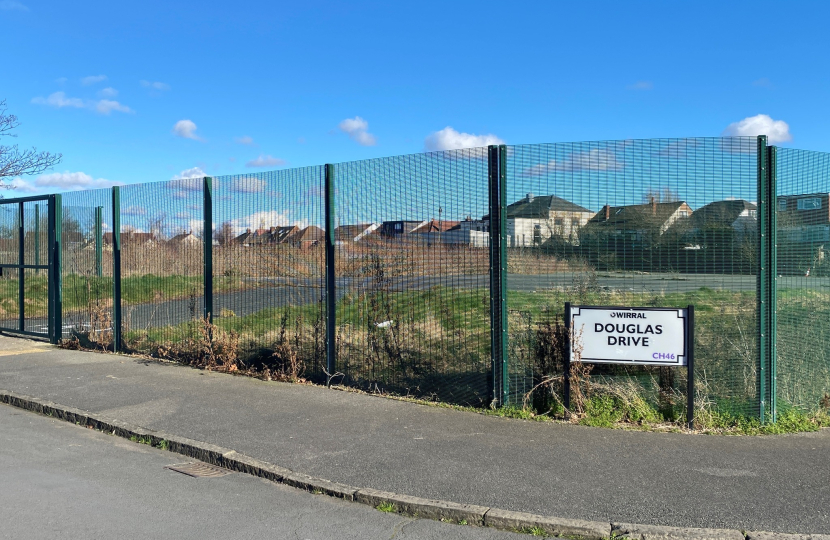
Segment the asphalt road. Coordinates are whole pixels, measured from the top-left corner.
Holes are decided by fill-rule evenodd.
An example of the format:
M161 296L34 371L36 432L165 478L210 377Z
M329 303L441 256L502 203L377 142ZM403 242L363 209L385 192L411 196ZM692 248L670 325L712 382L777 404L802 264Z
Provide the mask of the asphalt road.
M830 455L830 430L789 436L737 437L623 431L498 418L311 386L269 382L116 355L47 349L15 355L0 355L0 389L37 397L149 428L215 444L297 471L342 483L424 497L570 518L689 527L708 527L800 533L830 533L830 486L826 456Z
M213 478L195 478L164 468L169 465L193 462L188 458L0 404L0 538L20 540L37 539L130 539L167 538L202 540L212 538L235 539L281 538L290 539L447 539L454 540L527 538L523 535L482 528L407 518L399 515L383 513L365 506L312 494L239 473Z
M554 288L592 287L607 291L657 294L675 292L689 292L705 288L738 291L754 291L757 285L755 276L745 275L642 273L616 273L600 272L595 274L565 272L553 274L526 275L512 274L508 275L508 291L533 292ZM304 305L323 301L324 291L320 280L265 278L251 281L252 288L240 291L214 294L214 315L230 314L244 316L269 308ZM204 309L204 298L182 299L135 305L124 305L123 318L126 328L133 330L176 325L201 316ZM388 285L392 291L423 290L438 286L460 289L489 289L489 275L454 275L403 277L392 279ZM817 277L783 276L778 279L779 290L792 288L830 291L830 277ZM357 294L372 289L371 279L339 278L336 283L338 300L348 293ZM87 316L84 312L64 313L64 330L87 325ZM29 318L26 322L27 330L46 333L46 318ZM0 327L16 328L17 320L0 320Z

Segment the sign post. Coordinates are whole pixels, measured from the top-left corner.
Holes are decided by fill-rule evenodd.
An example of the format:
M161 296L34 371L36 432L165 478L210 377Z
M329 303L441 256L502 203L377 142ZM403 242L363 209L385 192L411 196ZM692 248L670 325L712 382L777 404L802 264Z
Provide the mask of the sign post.
M565 303L565 319L570 332L564 377L564 399L566 408L570 408L570 364L574 361L589 363L605 363L660 366L686 366L688 371L687 398L687 420L689 428L693 428L694 404L693 323L695 307L678 308L620 307L579 306Z

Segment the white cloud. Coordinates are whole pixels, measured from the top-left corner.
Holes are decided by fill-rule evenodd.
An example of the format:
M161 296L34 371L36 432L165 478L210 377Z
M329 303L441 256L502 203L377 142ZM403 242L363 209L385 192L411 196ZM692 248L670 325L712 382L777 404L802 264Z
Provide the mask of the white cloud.
M235 138L235 141L240 144L247 145L253 145L254 143L253 138L249 136L241 136L243 137L239 137Z
M774 120L769 116L764 114L760 114L731 124L723 131L723 136L748 136L767 135L769 144L774 144L792 141L792 136L789 130L789 125L785 122L781 120Z
M161 82L156 82L144 80L141 80L140 83L142 87L149 88L153 90L160 91L165 91L170 90L170 86L168 84Z
M196 178L200 179L208 175L198 166L182 171L176 175L175 174L171 180L191 179ZM201 184L199 184L199 189L201 189Z
M99 97L106 98L112 98L117 96L119 92L115 89L111 87L108 87L103 89L98 92Z
M242 193L259 193L264 191L267 184L265 181L254 177L243 177L241 178L237 178L231 181L230 188L233 192Z
M177 122L174 126L172 132L176 135L180 137L185 138L196 140L203 140L195 134L197 127L195 123L188 119L184 119Z
M368 132L368 122L357 115L355 118L351 119L347 118L340 122L339 129L345 133L347 133L352 140L363 146L374 146L376 143L376 137Z
M65 92L61 91L51 94L46 98L40 97L36 97L31 100L31 103L45 105L56 108L62 108L66 107L77 108L86 108L103 114L108 115L113 111L128 113L134 112L131 108L116 101L106 99L85 101L79 98L71 98L66 96ZM107 90L115 90L111 89L104 89Z
M60 91L52 94L46 98L40 97L36 97L31 100L32 103L45 105L57 108L69 107L78 108L84 108L85 106L83 100L76 98L67 98L65 92Z
M130 206L121 210L121 215L126 216L147 216L147 209L141 206L133 205L135 206Z
M89 175L83 172L72 172L66 171L62 173L49 173L40 175L30 181L26 181L19 177L13 179L10 185L15 189L27 192L45 192L66 191L87 190L91 189L108 188L118 185L123 185L123 183L100 178L96 179Z
M459 149L464 149L485 147L489 145L505 144L502 139L493 134L479 135L465 133L461 133L449 126L443 129L433 133L426 137L424 145L427 151L441 151Z
M0 10L9 11L29 11L29 8L20 2L15 0L0 0Z
M95 84L102 81L107 80L107 76L103 75L98 75L94 76L89 76L82 78L80 82L84 86Z
M635 83L626 87L626 88L630 90L653 90L653 83L650 81L638 81Z
M280 158L276 158L269 155L260 155L259 157L253 160L246 162L245 167L267 167L282 166L286 164L286 161Z
M131 108L116 101L105 99L103 99L93 103L96 111L102 114L109 115L113 111L128 113L132 113L134 112Z
M588 151L572 154L562 161L552 160L545 163L532 166L526 169L522 172L522 176L529 177L542 176L551 172L603 171L618 171L624 169L624 163L618 160L615 153L606 149L595 148Z

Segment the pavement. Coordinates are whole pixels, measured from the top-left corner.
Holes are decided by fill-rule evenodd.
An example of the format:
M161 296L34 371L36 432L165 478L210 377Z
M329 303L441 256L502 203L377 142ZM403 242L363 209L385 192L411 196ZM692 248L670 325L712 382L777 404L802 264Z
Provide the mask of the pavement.
M500 418L320 387L269 382L126 356L56 349L43 343L0 336L0 395L12 393L73 408L96 416L221 447L294 472L358 488L352 493L380 491L481 507L595 522L809 534L830 534L830 431L780 436L742 437L624 431Z

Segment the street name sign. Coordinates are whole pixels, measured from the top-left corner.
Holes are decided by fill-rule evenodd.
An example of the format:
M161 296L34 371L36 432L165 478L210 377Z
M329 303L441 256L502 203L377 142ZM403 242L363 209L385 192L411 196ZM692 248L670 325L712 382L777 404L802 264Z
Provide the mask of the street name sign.
M684 366L688 364L688 308L606 307L570 305L570 314L574 343L571 348L570 362L579 361L587 363L610 363L665 366ZM575 359L575 346L577 339L581 346L580 357Z

